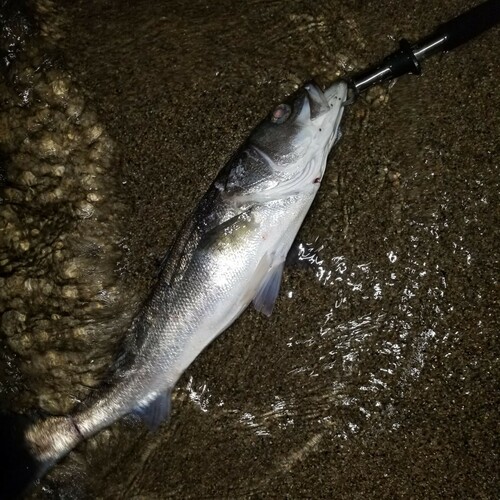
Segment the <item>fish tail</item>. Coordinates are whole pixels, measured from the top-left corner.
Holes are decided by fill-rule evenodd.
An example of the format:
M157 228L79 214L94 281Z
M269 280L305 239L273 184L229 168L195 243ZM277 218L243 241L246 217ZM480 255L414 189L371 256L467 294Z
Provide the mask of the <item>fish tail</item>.
M78 444L83 438L72 421L71 417L53 417L34 423L25 417L19 415L2 413L0 417L0 499L5 500L12 500L20 497L35 481L43 476L49 468Z
M18 498L33 481L39 477L42 465L36 458L30 448L29 444L25 438L26 431L30 427L31 423L28 419L20 415L6 414L1 414L0 420L0 498L5 499L13 499Z

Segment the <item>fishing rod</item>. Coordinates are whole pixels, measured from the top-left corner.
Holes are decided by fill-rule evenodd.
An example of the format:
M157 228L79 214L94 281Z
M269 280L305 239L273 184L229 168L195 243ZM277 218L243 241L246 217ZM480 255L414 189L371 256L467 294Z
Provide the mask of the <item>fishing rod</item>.
M500 0L488 0L476 6L454 18L440 25L430 34L414 44L403 38L399 43L399 49L387 56L379 65L370 68L346 80L355 98L361 93L375 85L392 80L406 74L420 75L421 71L421 62L431 56L441 52L447 52L465 43L498 24L500 20Z

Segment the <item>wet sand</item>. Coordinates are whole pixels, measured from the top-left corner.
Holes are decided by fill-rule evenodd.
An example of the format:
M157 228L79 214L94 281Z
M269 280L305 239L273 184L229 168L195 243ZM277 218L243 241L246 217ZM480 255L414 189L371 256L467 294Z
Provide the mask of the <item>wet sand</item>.
M500 131L498 28L454 52L426 61L422 77L408 77L369 93L350 108L343 123L343 137L331 157L321 190L299 235L305 265L286 270L281 295L270 320L250 309L200 356L181 379L175 392L172 419L153 435L134 422L121 422L77 449L44 480L32 498L495 498L499 488L498 432L499 380L498 309L498 139ZM55 2L62 35L57 44L65 65L114 144L116 157L110 164L114 194L129 207L121 222L120 286L134 289L112 306L132 310L151 284L156 266L181 224L218 170L271 107L313 76L324 84L354 70L363 69L393 50L401 36L414 41L463 9L463 2L381 2L368 5L357 2L140 2L127 3L115 1ZM20 385L12 398L38 405L33 390L18 383L9 371L0 386ZM120 335L118 321L106 330L103 360ZM73 350L70 344L58 344L62 357ZM74 367L61 362L61 374L71 374Z

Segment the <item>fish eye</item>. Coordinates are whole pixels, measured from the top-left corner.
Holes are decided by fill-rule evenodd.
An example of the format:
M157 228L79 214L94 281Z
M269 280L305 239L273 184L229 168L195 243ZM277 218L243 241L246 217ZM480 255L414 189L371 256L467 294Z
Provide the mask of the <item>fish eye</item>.
M288 119L291 114L291 108L289 105L285 104L279 104L281 105L277 106L271 114L271 118L270 119L272 123L279 124L283 123Z

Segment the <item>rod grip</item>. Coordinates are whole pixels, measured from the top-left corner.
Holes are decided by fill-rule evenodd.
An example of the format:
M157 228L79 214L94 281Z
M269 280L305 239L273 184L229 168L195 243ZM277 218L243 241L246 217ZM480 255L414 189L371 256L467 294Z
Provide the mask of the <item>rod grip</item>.
M436 29L435 34L446 37L446 38L440 50L449 51L488 30L500 22L500 0L487 0L453 19L442 24Z

